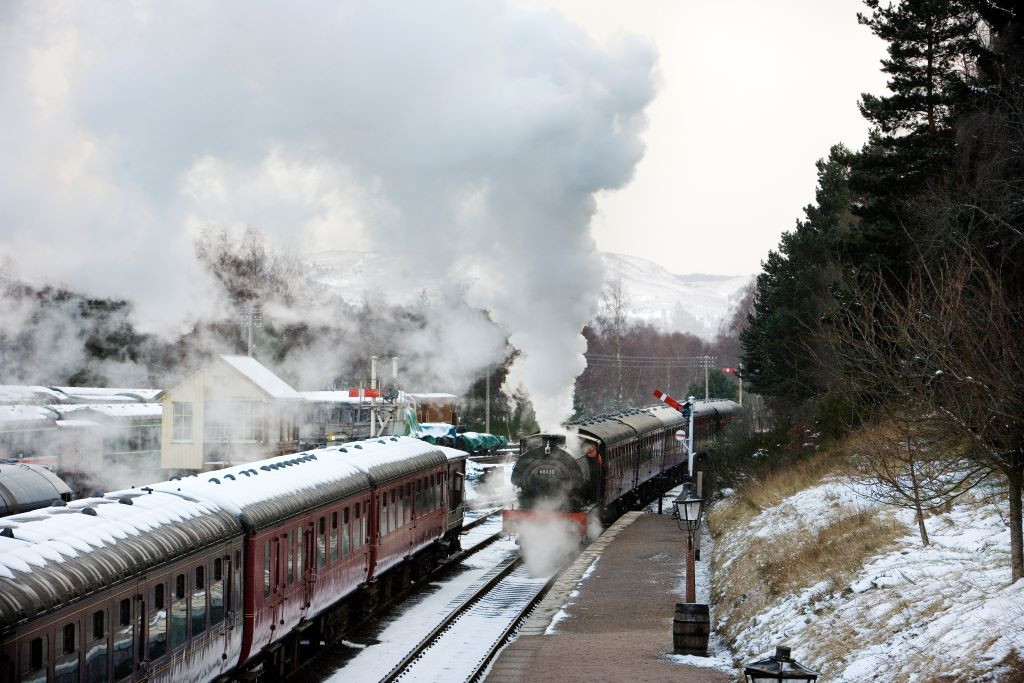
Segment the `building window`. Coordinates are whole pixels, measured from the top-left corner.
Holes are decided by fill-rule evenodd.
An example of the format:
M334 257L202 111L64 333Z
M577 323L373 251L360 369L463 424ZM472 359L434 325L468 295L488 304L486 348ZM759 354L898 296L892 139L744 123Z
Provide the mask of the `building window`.
M204 405L205 437L208 442L261 442L265 440L266 422L264 405L257 401L220 401L210 400Z
M193 404L190 402L172 402L172 421L173 429L172 440L178 442L189 442L193 441Z
M265 437L265 420L263 404L253 401L246 401L233 404L235 418L233 425L235 429L235 440L242 441L250 441L263 442Z

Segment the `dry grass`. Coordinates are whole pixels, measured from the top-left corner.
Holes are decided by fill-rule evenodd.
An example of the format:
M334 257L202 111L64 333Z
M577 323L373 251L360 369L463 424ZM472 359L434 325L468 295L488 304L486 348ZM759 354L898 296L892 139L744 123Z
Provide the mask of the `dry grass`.
M847 448L845 441L791 466L774 472L766 476L750 479L730 498L714 506L709 515L709 524L713 533L717 535L745 525L762 510L774 506L786 498L814 485L829 475L845 472L848 466Z
M1016 649L1012 649L1008 655L999 663L1003 670L1001 680L1007 683L1024 683L1024 661Z
M760 478L749 480L730 498L714 506L709 515L709 524L714 534L728 547L730 538L742 538L743 548L734 548L727 566L714 566L714 600L719 621L724 621L723 635L730 640L730 631L741 628L776 602L780 596L790 595L824 582L824 593L842 590L863 567L866 560L890 547L907 530L879 510L859 510L835 507L828 523L814 530L804 528L780 538L761 538L743 534L750 522L763 510L773 507L793 495L818 484L831 475L841 475L849 471L847 454L856 448L856 435L823 450L814 456ZM848 647L851 635L838 625L833 632L837 653ZM719 565L724 558L716 552L715 564Z
M735 558L726 569L716 572L716 585L714 599L728 625L739 627L763 611L780 596L789 595L826 581L830 592L846 585L864 565L865 559L883 551L905 532L905 528L891 521L890 517L875 510L857 511L839 509L832 521L815 532L790 534L783 540L775 538L751 538L745 553Z

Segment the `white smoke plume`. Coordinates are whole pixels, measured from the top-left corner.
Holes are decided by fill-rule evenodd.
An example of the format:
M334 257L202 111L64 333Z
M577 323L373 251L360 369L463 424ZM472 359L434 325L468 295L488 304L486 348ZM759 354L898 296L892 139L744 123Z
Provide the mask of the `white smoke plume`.
M440 0L428 3L311 0L297 3L110 1L84 2L6 2L0 9L0 97L5 113L0 145L0 255L12 257L19 274L31 281L60 281L98 296L133 297L144 329L177 327L183 318L212 315L208 284L195 262L191 243L205 225L260 225L275 242L307 253L334 248L372 248L394 255L395 269L451 281L454 292L468 286L468 304L485 309L521 353L512 377L528 389L542 427L555 428L570 411L573 379L584 369L582 327L594 314L602 276L589 230L595 193L625 185L642 154L643 111L654 95L654 55L647 46L625 40L609 48L595 45L557 13L513 0ZM476 335L446 351L480 365L500 359L500 344L475 350Z

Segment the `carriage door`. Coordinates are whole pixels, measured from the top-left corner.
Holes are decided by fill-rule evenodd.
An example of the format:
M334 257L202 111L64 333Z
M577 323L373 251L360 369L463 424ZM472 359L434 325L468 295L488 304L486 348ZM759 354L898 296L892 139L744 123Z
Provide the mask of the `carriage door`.
M277 627L281 624L283 619L282 610L282 600L283 596L282 583L282 549L281 538L279 534L271 538L271 607L272 629L276 632ZM278 637L282 634L274 634Z
M312 521L302 526L298 542L297 554L300 559L299 573L302 578L304 587L303 600L303 609L310 608L315 587L316 573L316 563L314 526L315 522Z
M234 583L233 563L230 548L221 559L220 557L221 587L221 598L220 607L222 611L225 625L224 632L223 654L228 654L231 648L231 642L235 625L234 594L237 589ZM216 586L218 570L217 560L215 561L214 572L214 581ZM211 600L211 610L216 610L216 602Z

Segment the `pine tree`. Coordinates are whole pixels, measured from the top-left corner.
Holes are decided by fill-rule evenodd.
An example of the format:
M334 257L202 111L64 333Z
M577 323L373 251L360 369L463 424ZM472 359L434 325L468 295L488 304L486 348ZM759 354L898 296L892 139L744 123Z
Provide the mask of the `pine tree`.
M859 108L872 127L868 144L854 159L850 184L856 195L855 212L862 221L859 230L851 234L842 246L844 260L855 267L890 273L896 282L905 277L905 266L922 228L913 206L929 183L941 185L947 181L955 150L955 123L966 91L965 82L971 57L979 51L975 34L978 18L966 0L907 0L882 6L881 0L864 0L871 14L858 13L858 21L888 43L888 58L882 60L882 71L889 75L889 95L863 94Z
M851 232L849 174L852 155L843 145L835 145L827 160L818 161L818 185L815 204L805 207L805 219L797 222L796 230L783 235L778 251L770 252L756 283L753 306L754 311L740 337L743 347L742 360L753 392L800 401L816 395L823 389L817 366L822 356L816 349L820 320L831 303L831 286L836 276L836 245L841 237Z

